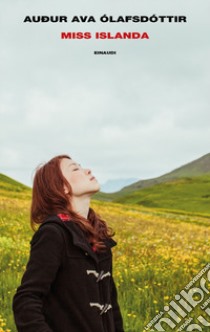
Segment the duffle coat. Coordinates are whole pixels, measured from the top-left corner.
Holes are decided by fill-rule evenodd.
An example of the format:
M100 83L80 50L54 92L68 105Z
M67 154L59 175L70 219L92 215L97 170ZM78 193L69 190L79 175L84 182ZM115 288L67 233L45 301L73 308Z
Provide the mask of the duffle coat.
M14 316L18 332L124 332L122 318L117 300L117 294L115 285L112 275L112 256L111 249L116 243L112 238L106 241L107 251L100 253L94 252L91 246L87 240L84 233L78 225L71 221L63 221L57 216L53 216L45 221L34 235L31 241L31 246L30 257L20 285L17 290L13 300L13 308Z

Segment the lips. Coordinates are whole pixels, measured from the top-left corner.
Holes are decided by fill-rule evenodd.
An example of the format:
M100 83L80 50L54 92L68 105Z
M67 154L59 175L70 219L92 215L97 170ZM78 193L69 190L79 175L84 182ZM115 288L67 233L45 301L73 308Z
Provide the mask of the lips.
M90 181L94 180L95 178L93 175L90 179Z

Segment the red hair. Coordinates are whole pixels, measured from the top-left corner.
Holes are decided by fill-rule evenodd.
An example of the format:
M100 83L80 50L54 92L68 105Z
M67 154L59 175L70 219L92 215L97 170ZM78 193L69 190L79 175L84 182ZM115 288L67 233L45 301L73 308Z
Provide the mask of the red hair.
M79 215L72 209L71 204L72 189L70 185L63 175L60 168L60 163L63 158L72 159L67 155L60 155L53 158L48 162L38 167L36 171L33 183L31 211L31 226L33 230L36 230L36 225L43 223L45 219L53 215L66 214L69 216L71 221L77 223L79 226L85 233L89 242L93 244L96 249L99 250L104 248L103 241L113 235L103 220L96 214L92 208L89 208L89 211L87 219ZM67 187L68 193L64 193L64 187Z

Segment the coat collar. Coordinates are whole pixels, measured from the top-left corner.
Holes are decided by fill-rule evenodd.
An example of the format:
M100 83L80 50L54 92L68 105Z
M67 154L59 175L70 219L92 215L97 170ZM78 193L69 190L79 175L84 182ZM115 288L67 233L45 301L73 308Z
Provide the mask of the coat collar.
M70 220L71 221L63 221L57 216L52 216L48 218L41 224L40 228L44 225L49 223L53 223L57 224L64 229L71 235L73 242L73 244L89 254L92 258L98 262L98 259L100 254L98 254L92 250L92 248L90 244L87 240L83 231L76 223ZM112 238L109 238L105 240L105 245L110 249L117 244Z

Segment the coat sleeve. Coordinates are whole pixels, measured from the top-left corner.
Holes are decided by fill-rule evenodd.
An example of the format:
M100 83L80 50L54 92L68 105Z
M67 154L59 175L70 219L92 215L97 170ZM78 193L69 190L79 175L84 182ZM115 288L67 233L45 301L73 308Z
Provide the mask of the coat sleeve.
M111 298L113 310L114 321L115 325L115 332L124 332L123 323L123 321L120 309L117 298L117 292L115 283L113 279L113 277L111 277L111 285L112 289Z
M18 332L53 332L45 320L42 309L44 297L48 294L52 283L56 276L56 274L62 261L63 247L63 239L62 234L56 226L52 224L46 224L37 231L32 238L30 255L26 270L22 278L21 285L19 286L13 299L13 309L16 326Z

